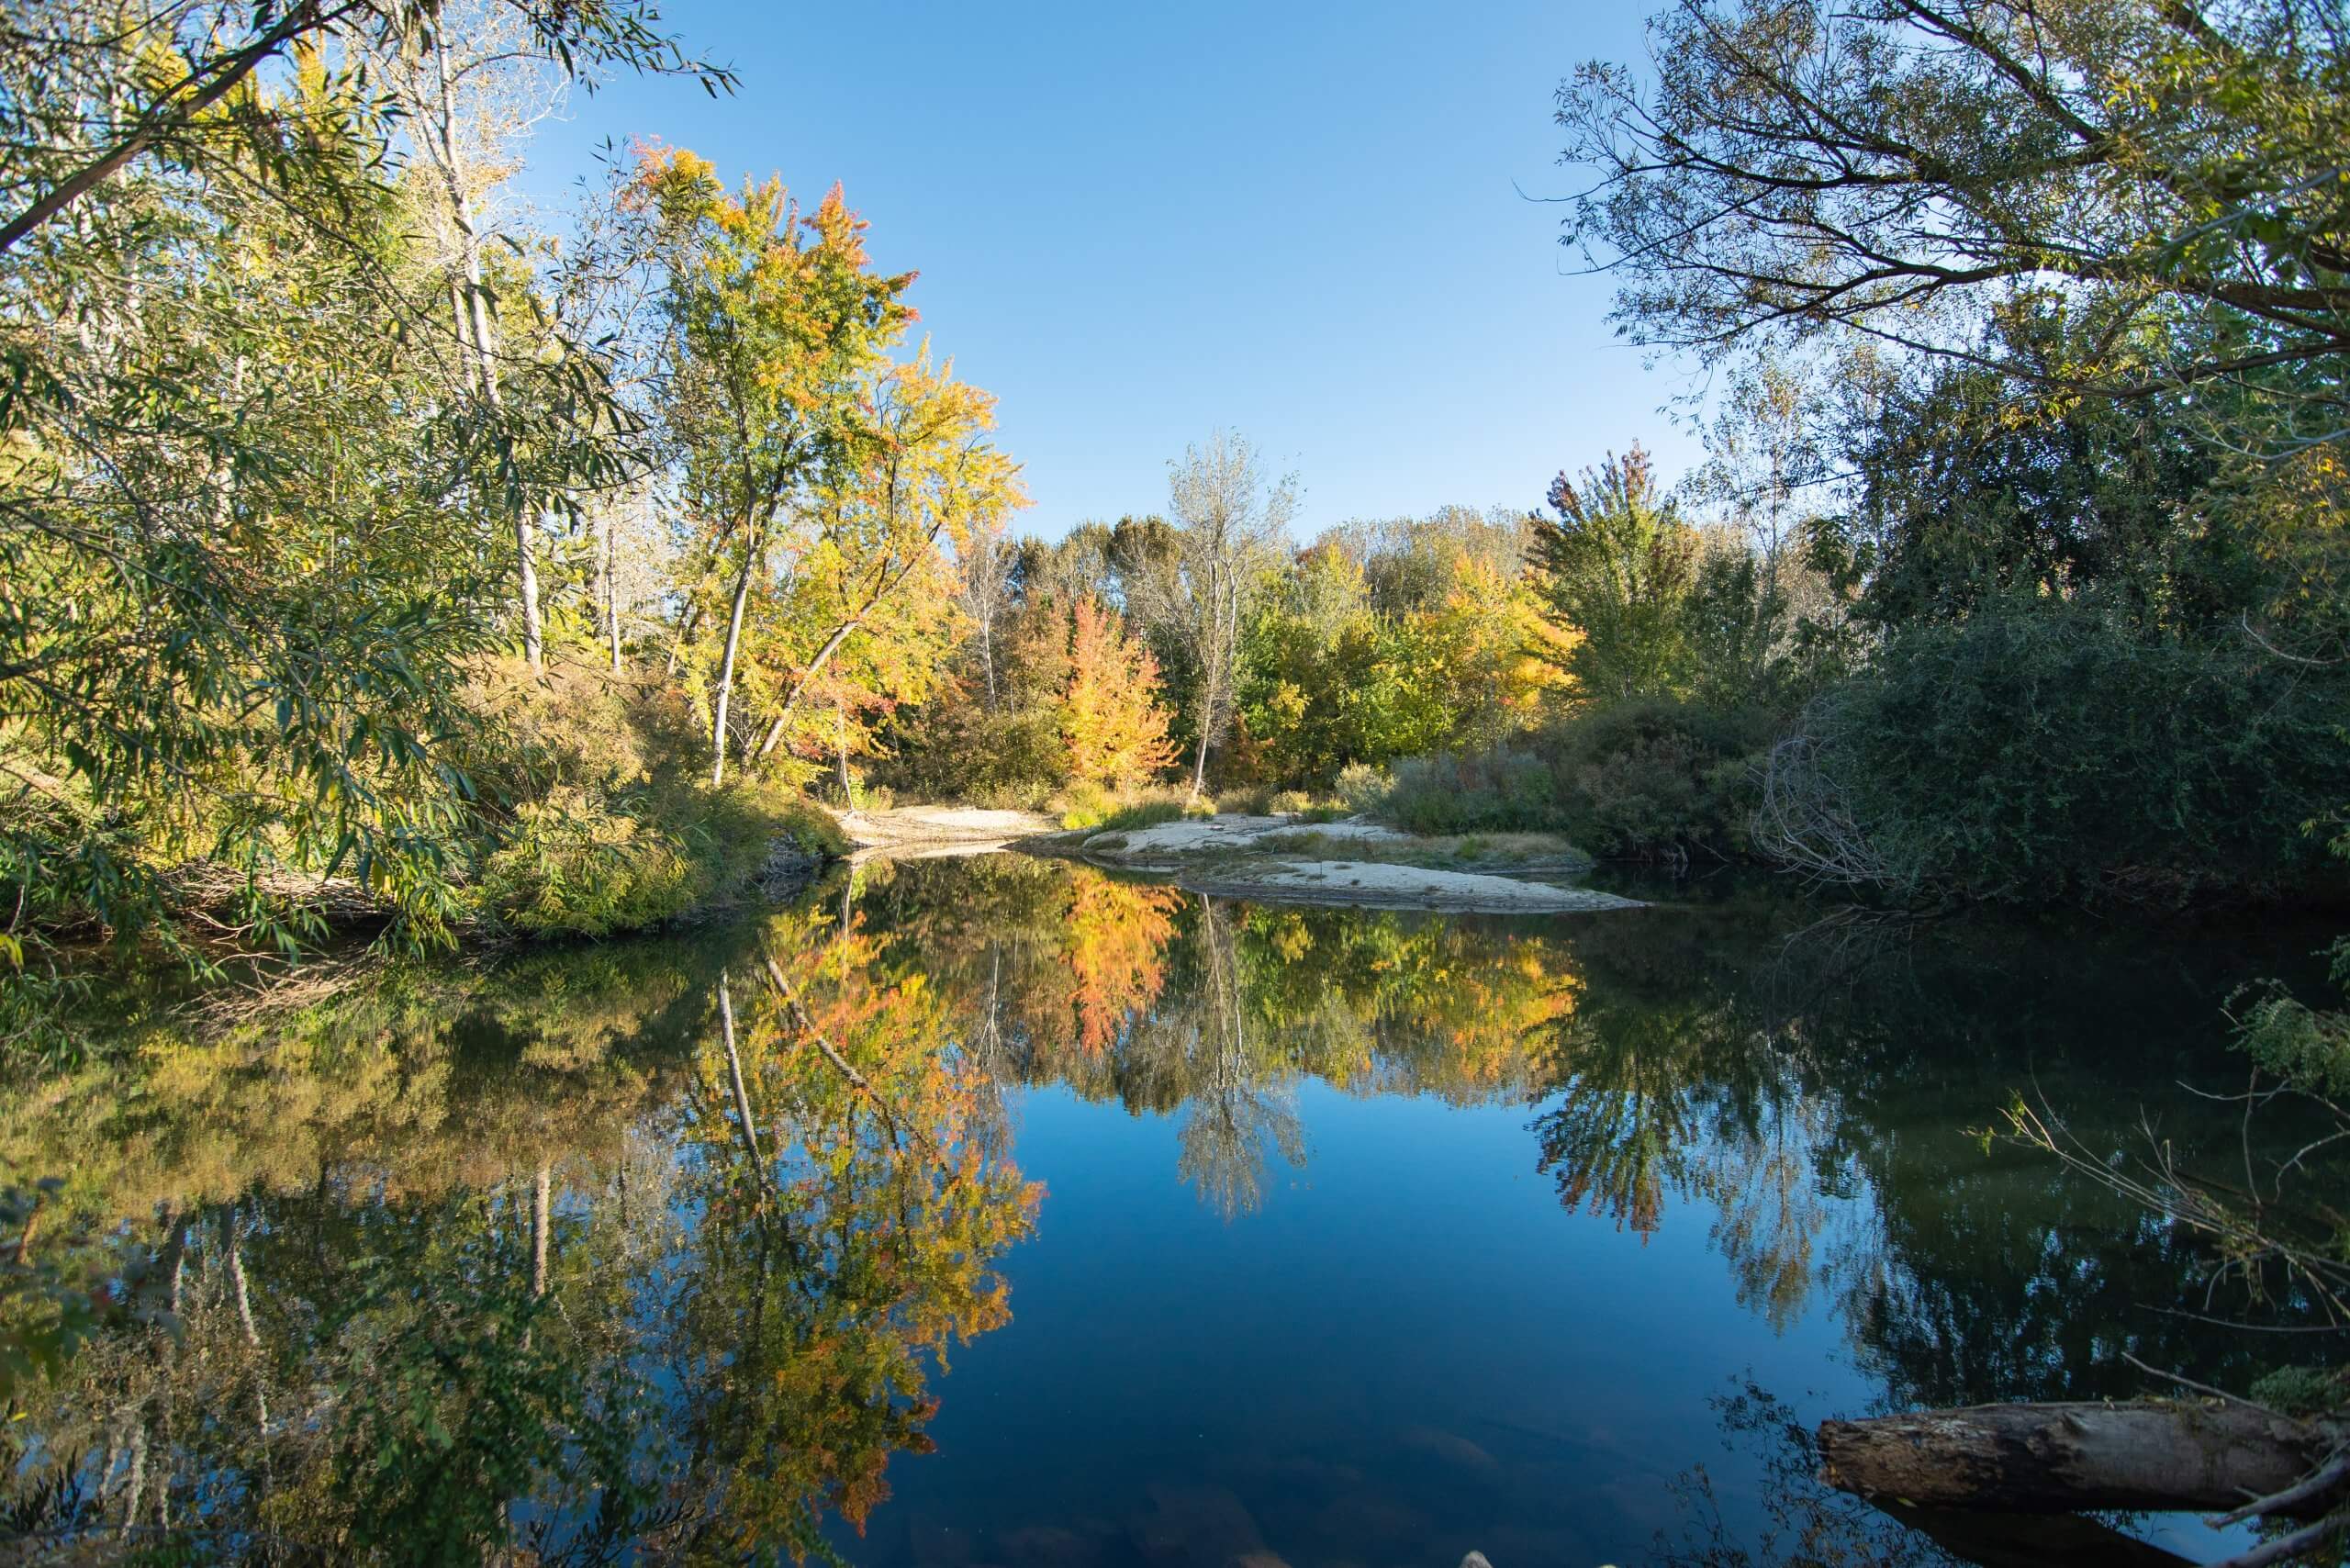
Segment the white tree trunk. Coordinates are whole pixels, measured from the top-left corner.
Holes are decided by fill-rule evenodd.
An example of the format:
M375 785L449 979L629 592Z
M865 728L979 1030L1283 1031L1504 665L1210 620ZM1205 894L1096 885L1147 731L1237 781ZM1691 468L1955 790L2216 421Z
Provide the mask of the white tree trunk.
M713 759L711 781L713 788L722 783L726 749L727 714L749 584L758 544L757 528L753 524L746 540L744 556L737 575L716 695L712 736Z
M472 364L480 394L492 412L502 410L502 391L498 373L496 326L487 305L479 241L455 146L455 113L445 39L435 38L438 95L431 128L439 140L438 156L451 223L458 242L464 284L457 302L459 336ZM527 663L535 674L543 666L543 633L528 504L517 508L512 529L517 565L517 583Z

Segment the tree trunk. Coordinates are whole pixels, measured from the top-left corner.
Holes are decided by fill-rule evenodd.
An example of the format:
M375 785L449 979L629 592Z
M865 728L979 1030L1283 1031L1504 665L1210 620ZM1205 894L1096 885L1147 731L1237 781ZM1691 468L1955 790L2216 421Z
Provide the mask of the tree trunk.
M458 325L487 406L494 411L502 410L502 391L498 373L496 325L487 305L480 245L453 140L455 116L445 41L435 39L438 98L433 128L439 138L438 158L452 223L457 237L464 279ZM543 632L528 502L517 507L513 520L518 589L527 662L534 674L543 668Z
M722 782L726 748L727 712L748 589L758 544L758 532L755 524L749 527L743 561L737 575L727 633L725 638L713 722L713 761L711 781L714 788Z
M228 1213L228 1269L236 1308L243 1338L249 1347L259 1348L261 1341L252 1306L248 1279L241 1259L241 1246L244 1234L244 1226L237 1206L232 1204Z
M764 1170L764 1161L760 1153L756 1128L750 1106L741 1067L727 975L722 970L719 990L720 1014L733 1095L744 1140L755 1167Z
M532 1217L532 1296L535 1299L544 1298L549 1287L549 1247L551 1222L551 1171L549 1159L542 1154L534 1174Z
M1867 1498L1897 1498L1919 1507L1959 1507L2018 1513L2118 1509L2226 1509L2286 1490L2328 1459L2344 1436L2336 1429L2232 1404L2147 1402L2123 1405L2082 1402L1987 1406L1852 1421L1828 1420L1818 1428L1822 1481ZM2285 1511L2314 1518L2337 1492L2315 1494Z
M524 635L525 659L533 674L543 669L543 639L537 577L535 569L529 506L518 507L514 518L514 537L518 566L518 585Z
M617 607L612 521L609 510L599 508L598 518L601 607L609 647L610 672L617 676L621 669L621 643Z
M698 624L701 610L699 603L689 606L680 623L667 657L665 675L673 678L676 674L684 644L691 635Z
M855 805L849 759L845 705L836 700L835 704L836 754L837 778L845 809L853 809Z
M992 646L992 614L979 622L980 644L985 678L986 711L991 714L997 710L999 699L995 663Z

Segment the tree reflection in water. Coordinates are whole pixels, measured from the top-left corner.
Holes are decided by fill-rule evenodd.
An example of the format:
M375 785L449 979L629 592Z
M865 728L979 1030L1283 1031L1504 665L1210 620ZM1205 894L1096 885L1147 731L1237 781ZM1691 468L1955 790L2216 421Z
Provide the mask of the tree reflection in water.
M1008 1293L993 1261L1032 1227L1037 1193L979 1129L986 1086L921 975L881 973L863 932L811 913L782 914L691 948L660 944L420 980L397 995L345 996L203 1047L204 1072L183 1071L184 1040L150 1041L138 1090L64 1116L104 1132L114 1163L80 1165L62 1202L80 1207L78 1257L54 1260L96 1281L125 1279L125 1257L151 1254L134 1294L60 1375L17 1388L10 1524L68 1548L78 1535L236 1560L454 1562L518 1550L535 1562L604 1562L629 1551L708 1562L815 1544L826 1512L859 1525L884 1495L890 1455L921 1449L949 1348L1008 1319ZM65 1125L35 1114L7 1127L12 1170L57 1160ZM739 981L772 964L793 995Z
M54 1174L0 1307L10 1346L58 1349L75 1290L95 1302L91 1336L59 1370L13 1365L6 1525L69 1553L78 1538L165 1545L185 1559L435 1562L519 1552L543 1562L811 1552L832 1519L861 1527L886 1495L894 1454L923 1451L953 1349L1010 1319L999 1259L1034 1228L1038 1193L1012 1162L1012 1105L1034 1085L1176 1118L1175 1177L1237 1226L1308 1157L1302 1088L1526 1108L1528 1156L1570 1211L1645 1242L1673 1226L1707 1226L1741 1304L1779 1329L1825 1305L1889 1405L2131 1392L2120 1353L2235 1385L2253 1350L2155 1306L2197 1291L2209 1258L2030 1152L1969 1138L2020 1088L2044 1093L2091 1144L2129 1148L2146 1085L2201 1072L2196 1001L2225 991L2167 957L2088 951L2101 984L2076 985L2044 936L1795 929L1779 903L1521 924L1234 904L1020 857L865 868L794 908L664 941L532 953L484 968L395 968L341 995L208 1032L155 1012L105 1069L36 1086L0 1110L0 1161L17 1190ZM1821 1561L1908 1562L1912 1538L1863 1533L1885 1551ZM2211 949L2213 975L2247 972L2241 957Z

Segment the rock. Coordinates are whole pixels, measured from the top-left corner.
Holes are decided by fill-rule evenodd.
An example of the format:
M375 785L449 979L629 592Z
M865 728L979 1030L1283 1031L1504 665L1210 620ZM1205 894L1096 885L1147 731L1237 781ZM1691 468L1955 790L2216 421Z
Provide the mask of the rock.
M1405 1448L1468 1472L1488 1473L1500 1470L1499 1462L1481 1445L1457 1434L1427 1427L1406 1428L1398 1434L1398 1440Z
M1227 1568L1244 1559L1259 1555L1280 1562L1268 1551L1255 1520L1235 1494L1223 1486L1196 1486L1155 1483L1147 1488L1153 1511L1138 1516L1129 1526L1129 1536L1137 1553L1153 1568ZM1270 1568L1270 1562L1251 1567Z
M1482 1551L1472 1550L1462 1559L1458 1568L1494 1568Z

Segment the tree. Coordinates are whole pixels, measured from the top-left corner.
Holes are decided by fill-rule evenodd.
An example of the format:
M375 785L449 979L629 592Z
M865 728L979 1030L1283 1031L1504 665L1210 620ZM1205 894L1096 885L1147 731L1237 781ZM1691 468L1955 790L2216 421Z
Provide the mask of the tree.
M1657 486L1650 457L1638 446L1583 475L1580 486L1561 472L1549 492L1556 519L1535 514L1530 566L1538 589L1557 622L1580 634L1563 654L1563 669L1575 679L1575 699L1591 703L1673 691L1683 680L1684 655L1682 608L1696 578L1698 538Z
M1283 534L1297 505L1293 476L1267 481L1256 449L1246 438L1218 431L1204 446L1191 445L1181 461L1170 462L1170 504L1177 546L1171 557L1147 563L1125 585L1128 605L1148 623L1167 629L1187 650L1196 678L1192 703L1197 730L1191 790L1193 800L1204 790L1206 752L1228 724L1232 712L1245 609L1275 542Z
M366 48L402 37L431 47L443 17L434 0L265 0L258 6L207 0L152 0L127 17L107 7L66 7L48 19L59 24L12 39L0 117L17 158L1 185L15 210L0 227L0 251L5 252L141 161L207 174L236 169L258 147L282 147L298 165L304 159L299 118L252 87L262 69L299 50L317 55L326 41L349 39ZM610 65L694 74L712 92L733 85L730 73L685 57L673 39L655 30L659 13L645 0L499 0L497 10L512 15L535 45L568 71Z
M2014 0L1953 6L1936 0L1675 0L1651 26L1653 87L1623 66L1592 62L1559 89L1559 120L1570 137L1562 161L1595 167L1599 183L1577 200L1563 240L1626 278L1618 315L1637 340L1715 356L1764 344L1873 342L1895 353L1966 360L2033 387L2123 397L2220 381L2261 393L2266 409L2234 422L2244 438L2276 451L2344 431L2342 364L2350 348L2350 207L2337 174L2350 130L2350 25L2331 0L2266 0L2219 6L2166 0L2091 0L2056 7Z
M532 368L529 355L511 366L500 342L498 287L490 275L483 207L519 164L512 144L556 106L564 75L532 17L501 0L475 0L443 9L433 26L368 39L366 66L408 138L413 183L442 265L447 269L452 330L465 368L464 391L494 435L490 449L513 470L516 442L503 424L509 375ZM514 554L516 599L526 663L534 673L543 666L543 632L532 532L543 492L511 485L500 508Z
M1060 728L1071 778L1123 788L1137 785L1176 761L1176 752L1167 734L1168 714L1159 702L1157 662L1147 649L1127 634L1118 615L1090 596L1079 600L1073 612L1069 655L1070 674L1060 701Z
M884 678L864 681L857 707L921 700L946 653L956 590L950 556L992 552L1010 512L1027 504L1015 464L992 445L994 398L953 377L952 366L934 367L926 345L911 363L878 367L867 379L857 427L832 447L811 489L803 521L813 532L797 543L798 559L789 579L773 589L746 655L772 715L757 756L773 753L810 694L845 656ZM845 712L844 692L858 683L833 691L836 721Z
M708 162L678 149L643 153L637 178L656 211L667 272L666 308L673 327L666 387L673 432L684 455L688 503L706 530L712 557L732 552L734 570L711 708L711 783L722 783L728 745L728 715L745 612L754 581L767 569L778 523L801 504L825 462L854 462L847 450L861 438L858 404L869 374L914 315L900 299L913 275L873 273L864 245L865 223L848 208L838 185L805 216L777 179L727 196Z

